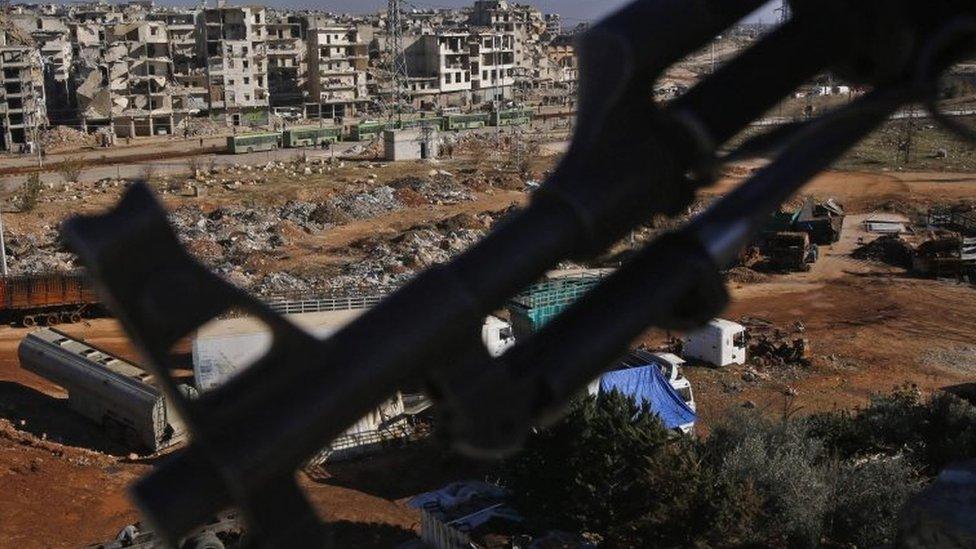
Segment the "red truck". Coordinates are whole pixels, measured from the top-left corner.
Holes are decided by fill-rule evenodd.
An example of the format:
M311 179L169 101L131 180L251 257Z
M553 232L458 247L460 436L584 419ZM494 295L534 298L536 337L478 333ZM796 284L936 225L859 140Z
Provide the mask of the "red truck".
M79 272L54 272L0 277L0 314L6 321L19 323L25 326L46 325L78 322L84 317L96 312L99 308L98 297L84 275Z

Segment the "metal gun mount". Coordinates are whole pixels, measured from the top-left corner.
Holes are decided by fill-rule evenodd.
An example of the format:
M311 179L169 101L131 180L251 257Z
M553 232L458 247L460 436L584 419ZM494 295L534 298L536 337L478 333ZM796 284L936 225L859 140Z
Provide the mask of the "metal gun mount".
M648 327L687 328L707 321L725 307L726 293L718 270L731 260L762 220L798 188L906 103L936 104L936 78L976 42L976 3L960 0L795 0L793 18L673 102L659 106L650 99L653 82L665 69L762 5L764 0L638 0L595 26L580 38L581 84L578 124L569 153L525 209L450 263L431 268L329 339L318 340L299 330L252 297L209 272L185 253L168 225L165 213L145 185L132 186L116 210L101 216L76 218L65 224L64 235L98 281L102 296L143 351L192 432L192 443L134 486L133 494L144 515L170 543L224 508L237 507L246 521L251 544L262 547L304 546L327 542L329 536L295 483L295 471L315 452L407 381L423 377L437 403L446 433L463 452L499 456L517 449L529 429L557 418L565 403ZM655 214L677 214L691 202L696 189L711 182L721 162L761 153L777 155L772 163L683 229L658 239L546 327L496 360L489 357L476 336L482 319L561 260L591 258ZM233 307L257 316L273 330L273 345L265 356L227 384L193 402L182 397L170 375L172 346L209 320ZM875 90L841 109L815 120L783 127L748 141L723 158L716 152L734 135L799 86L826 69Z

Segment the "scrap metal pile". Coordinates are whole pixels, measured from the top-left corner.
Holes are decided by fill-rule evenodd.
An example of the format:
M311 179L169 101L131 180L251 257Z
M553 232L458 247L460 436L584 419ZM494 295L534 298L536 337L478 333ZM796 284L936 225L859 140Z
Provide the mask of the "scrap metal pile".
M797 321L788 329L780 327L765 319L753 317L740 318L738 322L747 328L748 340L748 349L747 356L750 364L764 368L781 368L797 366L809 366L810 347L808 339L803 336L805 328L802 322Z
M328 539L328 532L296 483L295 471L318 450L404 384L421 379L431 389L445 434L459 450L484 457L514 452L531 431L556 419L570 400L650 326L686 331L715 317L728 300L720 270L729 265L772 213L805 183L906 104L921 101L936 110L938 76L976 44L976 4L959 0L796 0L792 19L679 97L663 106L651 102L653 82L668 68L765 3L761 0L638 0L580 35L580 97L574 142L556 170L534 194L531 203L450 262L429 269L328 339L318 340L294 327L253 297L210 273L184 251L147 186L133 186L115 210L102 216L74 219L64 228L68 241L100 283L101 294L146 356L192 432L192 444L160 465L132 489L140 508L170 544L224 508L237 507L245 521L251 545L263 547L309 546ZM659 237L539 331L493 359L477 337L485 317L561 261L594 258L655 214L677 215L691 203L697 189L712 182L724 161L761 154L773 156L772 162L682 228ZM181 396L172 377L172 346L206 322L233 308L258 316L274 333L268 354L218 389L192 401ZM724 158L717 152L736 134L805 82L828 70L873 91L819 118L776 129L749 140Z

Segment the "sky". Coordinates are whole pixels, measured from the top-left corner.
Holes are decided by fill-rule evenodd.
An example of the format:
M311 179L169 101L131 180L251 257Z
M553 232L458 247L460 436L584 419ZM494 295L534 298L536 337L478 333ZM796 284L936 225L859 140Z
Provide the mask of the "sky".
M595 20L628 3L631 0L515 0L519 3L532 4L547 13L560 13L565 21L564 26L571 27L579 22ZM344 13L366 13L378 11L387 7L387 0L250 0L250 2L230 0L229 5L252 3L276 7L302 8ZM472 5L474 0L401 0L406 8L414 7L419 9L430 8L455 8ZM763 8L756 17L762 17L768 22L772 22L774 18L773 9L779 5L779 1L773 0L774 5ZM160 0L160 4L199 4L194 0ZM209 4L215 3L211 0Z

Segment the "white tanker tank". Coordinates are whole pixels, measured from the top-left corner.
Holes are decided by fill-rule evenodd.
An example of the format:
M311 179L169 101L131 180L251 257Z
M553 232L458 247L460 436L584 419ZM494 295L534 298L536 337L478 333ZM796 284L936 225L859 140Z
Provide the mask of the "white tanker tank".
M110 437L132 449L154 452L174 443L183 430L181 422L168 410L167 403L161 392L149 383L151 376L140 368L109 353L52 328L43 328L30 333L20 342L18 353L21 367L62 387L68 392L68 404L72 409L102 426Z

